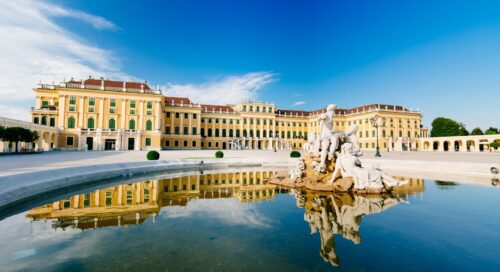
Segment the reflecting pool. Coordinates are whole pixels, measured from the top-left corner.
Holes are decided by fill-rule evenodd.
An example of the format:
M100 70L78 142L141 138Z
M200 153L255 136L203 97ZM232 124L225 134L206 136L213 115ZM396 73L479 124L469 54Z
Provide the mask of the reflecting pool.
M37 204L35 208L19 212L0 221L0 271L295 271L500 271L500 192L499 188L442 181L412 179L408 184L384 196L358 196L347 194L320 193L282 188L266 183L278 170L254 169L215 171L188 175L147 177L133 181L127 180L85 189Z

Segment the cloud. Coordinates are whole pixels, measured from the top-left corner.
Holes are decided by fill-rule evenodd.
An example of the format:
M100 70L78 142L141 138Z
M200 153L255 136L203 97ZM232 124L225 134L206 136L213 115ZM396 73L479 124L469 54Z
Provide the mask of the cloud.
M172 218L192 216L200 216L207 217L211 219L217 220L228 225L239 225L251 228L257 228L262 229L271 227L272 220L261 214L255 209L255 205L244 205L241 203L237 203L237 199L229 198L227 199L218 199L215 201L212 199L203 199L193 200L188 203L187 207L172 206L167 209L162 209L160 216L165 216L168 218Z
M29 120L29 109L34 103L34 94L32 90L40 81L50 83L56 80L61 81L65 78L85 78L91 75L125 79L132 78L121 71L120 61L109 51L87 43L83 41L76 35L55 22L56 18L61 16L75 19L85 22L97 29L118 29L113 23L101 17L70 9L44 1L19 0L21 1L0 1L0 98L0 115L18 119Z
M294 102L293 105L293 106L297 106L306 104L306 102L304 101L296 101L298 102Z
M228 104L235 103L247 100L253 100L257 99L259 90L270 83L276 80L276 74L269 72L253 72L240 75L236 75L226 76L221 78L213 79L208 82L201 84L174 84L170 83L166 85L164 94L168 96L175 96L188 97L197 103L218 104Z

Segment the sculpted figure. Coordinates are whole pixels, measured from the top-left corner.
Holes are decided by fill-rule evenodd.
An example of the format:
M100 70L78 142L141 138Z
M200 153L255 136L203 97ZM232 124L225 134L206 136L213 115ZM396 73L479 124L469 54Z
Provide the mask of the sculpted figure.
M332 104L327 106L327 111L319 117L320 124L320 128L319 141L321 150L320 157L320 172L324 172L326 165L326 161L328 154L330 145L330 141L332 136L333 122L333 118L335 114L336 105Z

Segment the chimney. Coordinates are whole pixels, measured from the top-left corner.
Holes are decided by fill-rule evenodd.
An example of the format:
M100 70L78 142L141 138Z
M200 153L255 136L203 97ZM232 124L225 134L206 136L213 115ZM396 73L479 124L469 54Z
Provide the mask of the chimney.
M144 86L145 85L141 84L141 93L144 93Z
M85 84L83 79L81 82L81 88L84 89L85 88Z
M123 82L123 87L122 91L125 92L126 92L126 81Z
M104 90L104 80L101 76L101 90Z

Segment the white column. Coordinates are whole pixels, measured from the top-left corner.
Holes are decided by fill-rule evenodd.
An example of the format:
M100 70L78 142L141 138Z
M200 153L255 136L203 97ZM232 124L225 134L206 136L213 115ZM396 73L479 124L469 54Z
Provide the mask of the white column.
M161 110L161 104L160 102L156 102L156 121L155 130L160 131L161 131L161 125L162 115L163 117Z
M101 97L99 100L99 116L97 128L103 128L104 112L104 98Z
M84 122L83 118L84 112L84 98L82 95L79 100L79 104L78 113L79 111L78 118L78 123L77 128L81 128L84 127Z
M121 101L122 105L120 115L120 128L126 129L126 114L127 116L126 109L127 99L122 99ZM118 120L116 120L116 125L118 128Z
M140 100L142 101L139 101L139 121L137 125L137 130L144 130L143 124L144 122L144 101Z
M59 129L64 130L65 124L65 116L66 100L64 95L60 95L59 98L59 110L58 121L58 125Z

